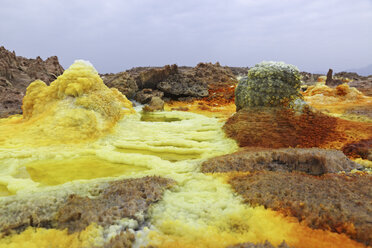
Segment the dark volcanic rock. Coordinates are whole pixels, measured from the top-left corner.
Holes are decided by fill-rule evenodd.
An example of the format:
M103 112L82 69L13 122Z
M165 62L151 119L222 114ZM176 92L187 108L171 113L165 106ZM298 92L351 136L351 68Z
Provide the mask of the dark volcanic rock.
M229 67L223 67L218 63L214 64L210 63L199 63L195 68L191 67L179 67L176 65L168 65L161 68L141 67L132 69L127 71L135 80L140 90L145 89L159 90L164 93L164 97L174 100L192 100L195 98L201 98L209 96L210 91L214 92L219 90L219 88L229 87L238 82ZM228 95L228 96L223 95L222 97L226 97L233 100L233 96ZM137 102L138 100L143 97L136 97ZM146 102L151 101L148 98ZM142 99L140 102L144 102Z
M141 72L137 78L137 83L140 89L147 88L149 88L156 89L158 84L163 81L167 80L168 77L172 75L178 74L178 69L177 65L173 64L175 65L167 65L162 68L158 69L152 69L145 71Z
M20 56L16 56L15 52L11 52L0 46L0 117L6 117L9 115L21 113L22 98L26 91L27 86L32 82L38 78L48 84L55 80L58 76L62 74L64 70L61 65L60 65L56 56L52 56L44 61L39 57L35 59L28 59Z
M288 149L281 149L254 151L244 150L231 154L221 156L210 159L202 164L202 172L207 173L238 171L251 172L263 170L274 171L298 171L313 175L322 175L326 173L335 173L341 171L349 172L353 169L360 168L357 164L347 158L341 151L312 148L308 149L298 148L290 148Z
M333 70L331 69L330 68L327 74L326 83L324 83L328 86L337 86L344 83L342 80L333 78Z
M137 94L135 96L135 100L141 103L141 104L145 104L150 102L153 97L159 97L159 98L163 97L164 93L158 90L148 89L142 89L141 91L137 92Z
M102 75L102 78L104 82L108 87L112 88L112 87L116 88L129 99L132 99L135 95L138 90L138 87L136 82L134 78L130 76L127 72L119 72L121 73L113 74L108 74Z
M331 69L329 69L326 76L327 76L326 79L326 85L330 85L333 80L333 70Z
M312 228L319 228L339 233L344 233L353 239L368 245L372 245L372 191L370 190L372 186L372 175L368 174L326 174L320 177L294 172L278 172L262 171L244 175L237 175L230 177L229 182L235 191L241 195L247 203L254 205L261 205L294 217Z
M202 81L198 80L194 80L192 77L176 75L172 75L174 76L169 77L167 81L160 82L157 86L158 89L162 91L167 95L172 97L182 97L186 96L199 97L204 97L208 96L208 87L206 83Z

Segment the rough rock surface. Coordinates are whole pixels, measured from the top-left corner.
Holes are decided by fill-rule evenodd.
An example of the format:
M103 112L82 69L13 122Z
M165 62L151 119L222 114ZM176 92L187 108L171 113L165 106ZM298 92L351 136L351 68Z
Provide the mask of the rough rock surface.
M9 197L9 202L2 202L0 209L0 234L6 234L13 230L21 231L30 226L50 228L50 227L63 229L67 227L70 232L79 231L83 229L91 223L95 222L103 226L107 226L111 224L116 220L126 217L137 219L137 214L144 214L147 210L151 203L158 201L162 196L164 189L171 186L173 182L172 180L159 177L146 177L135 179L126 179L112 182L108 184L101 184L89 189L91 197L81 196L74 194L67 195L62 192L55 192L55 195L51 194L42 195L36 194L34 199L32 194L27 198L25 197L19 198ZM137 220L140 222L144 220Z
M229 182L235 191L241 195L247 203L254 205L261 205L297 218L312 228L319 228L345 234L349 236L353 239L368 245L372 245L372 194L371 190L372 184L372 175L368 174L326 174L319 177L296 172L278 172L262 171L244 175L234 175L230 177Z
M162 98L164 95L164 93L158 90L149 89L145 88L147 89L142 89L141 91L137 92L136 97L135 95L135 100L141 103L141 104L145 104L150 102L153 97L157 97Z
M360 80L366 78L366 77L358 75L357 73L351 72L347 72L344 71L336 73L335 72L334 76L339 78L343 78L347 79L346 78L353 81L358 80Z
M4 118L9 116L10 115L19 114L23 113L21 108L22 104L22 100L24 96L23 92L13 87L8 85L5 80L6 79L0 79L0 118Z
M321 74L315 74L307 72L300 72L301 77L301 81L306 84L309 85L315 84L320 76L324 76Z
M314 112L306 107L301 115L289 109L279 108L245 108L239 111L227 120L224 126L224 130L229 137L237 140L240 146L246 146L272 148L301 147L317 147L332 140L334 137L335 128L337 123L337 118L330 117L318 112Z
M326 80L325 84L328 86L337 86L344 83L341 79L334 78L333 75L333 71L332 69L328 69L330 70L328 71Z
M231 246L226 247L228 248L289 248L289 247L284 241L278 246L273 246L270 242L266 241L266 242L261 244L245 243L235 245Z
M345 145L342 150L346 155L354 158L358 158L367 159L371 161L372 161L372 137L371 139L367 139L361 140L358 142L353 143Z
M143 111L147 112L160 111L164 110L164 101L159 97L153 97L149 103L149 104L143 107Z
M130 76L127 72L119 72L121 73L113 74L105 74L101 76L104 82L108 87L112 88L116 88L129 99L132 99L135 95L138 90L138 87L136 82L134 78Z
M20 114L21 112L22 98L28 85L34 80L39 79L48 84L55 80L58 76L62 74L64 70L60 64L56 56L49 57L45 61L38 57L35 59L28 59L20 56L16 56L15 52L11 52L7 50L2 46L0 48L0 117L5 117L12 114Z
M349 84L350 87L354 87L358 89L360 91L365 95L368 96L372 96L372 76L368 76L370 77L361 77L360 79L356 80L354 80L351 82Z
M313 175L322 175L328 173L335 173L341 171L349 172L353 169L359 168L357 164L347 158L341 151L312 148L308 149L296 148L291 148L287 149L282 149L255 151L243 150L235 153L212 158L202 164L202 172L207 173L238 171L251 172L263 170L274 171L298 171Z
M233 99L233 94L228 95L224 94L219 95L217 91L224 87L228 87L237 83L235 76L229 68L221 66L219 63L214 64L210 63L200 63L195 67L179 67L176 65L169 65L159 68L148 68L144 67L136 68L127 71L135 80L140 90L147 89L157 90L163 92L165 97L174 100L191 100L194 98L201 98L210 96L212 92L213 97L219 96L225 98ZM136 97L134 98L138 101L141 97Z
M228 67L235 76L236 77L243 77L247 75L249 70L249 67Z

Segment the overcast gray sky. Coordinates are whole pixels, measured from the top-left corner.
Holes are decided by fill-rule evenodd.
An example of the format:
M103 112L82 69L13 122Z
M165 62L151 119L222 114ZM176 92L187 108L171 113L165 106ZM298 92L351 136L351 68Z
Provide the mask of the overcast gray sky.
M325 71L330 67L338 70L363 67L372 63L372 0L191 0L12 0L0 0L0 44L22 56L46 58L56 54L66 69L75 59L87 59L101 72L117 72L137 66L156 66L175 63L179 65L195 65L199 62L219 62L224 65L237 66L251 66L263 60L276 60L297 65L301 70L312 71Z

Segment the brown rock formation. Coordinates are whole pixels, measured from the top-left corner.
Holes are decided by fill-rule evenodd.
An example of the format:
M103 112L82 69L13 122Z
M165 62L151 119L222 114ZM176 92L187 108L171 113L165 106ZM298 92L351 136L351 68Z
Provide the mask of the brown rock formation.
M149 104L143 107L143 111L147 112L160 111L164 110L164 101L159 97L153 97L149 103Z
M32 194L27 198L23 196L19 198L15 196L9 197L6 201L2 201L0 208L0 236L15 231L20 232L29 226L49 228L58 228L62 229L67 228L71 232L79 231L83 229L91 223L95 222L103 226L107 226L114 223L114 221L125 217L137 219L138 214L145 214L150 204L161 199L163 191L174 183L172 180L159 177L146 177L135 179L127 179L106 183L100 183L89 187L89 197L73 194L69 194L63 191L52 192L40 194L36 193ZM140 224L145 220L137 220Z
M332 69L328 69L330 70L328 71L326 80L325 84L329 86L337 86L344 83L341 79L337 79L333 78L333 71Z
M17 114L21 113L22 98L28 85L33 81L37 79L43 80L44 82L48 84L54 80L63 73L64 69L60 65L56 56L52 56L44 61L39 57L35 59L28 59L20 56L16 56L15 52L11 52L0 46L0 117L5 117L12 114Z
M168 65L161 68L148 68L144 67L134 68L127 71L135 80L140 90L147 89L157 90L163 92L165 98L176 100L191 100L195 98L209 97L205 99L208 101L215 99L222 99L229 102L234 101L234 88L237 81L235 76L229 68L220 66L219 63L214 64L210 63L199 63L195 68L191 67L179 67L176 65ZM143 97L134 97L137 101Z
M126 72L119 72L121 73L113 74L106 74L102 75L102 78L104 82L108 87L112 88L116 88L123 94L128 98L131 99L133 98L138 90L138 87L136 82L135 79Z
M340 151L315 148L306 149L300 148L291 148L287 149L280 149L255 151L251 150L244 150L234 153L212 158L202 164L202 172L206 173L225 172L237 171L244 172L252 172L264 170L273 171L295 171L304 172L311 175L322 175L328 173L335 173L340 171L344 171L348 172L359 167L358 165L350 160Z
M303 222L312 228L318 228L339 233L344 233L353 239L368 245L372 245L372 194L371 190L372 184L372 175L366 174L326 174L320 177L294 172L278 172L263 171L255 173L242 175L235 175L229 178L229 182L235 191L241 195L247 203L254 205L263 205L268 208L279 211L287 215L297 217L299 221Z
M332 85L333 77L333 70L331 69L329 69L327 73L326 81L326 85Z
M161 98L165 95L164 94L163 92L158 90L149 89L145 88L147 89L142 89L142 90L137 92L135 98L135 100L143 104L149 103L153 97L157 97Z

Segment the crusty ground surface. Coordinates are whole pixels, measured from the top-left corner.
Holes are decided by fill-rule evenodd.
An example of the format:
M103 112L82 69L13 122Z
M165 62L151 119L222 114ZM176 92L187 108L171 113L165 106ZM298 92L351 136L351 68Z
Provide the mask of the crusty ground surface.
M359 167L358 165L349 159L340 151L315 148L289 148L285 149L270 149L258 151L244 149L235 153L212 158L202 164L202 172L206 173L225 172L237 171L252 172L261 170L276 171L299 171L314 175L321 175L327 173L333 173L341 171L350 171Z
M227 247L228 248L289 248L289 247L284 241L278 246L273 246L270 242L266 241L266 242L261 244L245 243L235 245Z
M282 172L260 171L260 172L240 174L235 173L230 176L229 181L235 191L241 195L247 203L254 205L261 205L281 212L288 215L296 217L303 222L312 228L319 228L345 234L357 241L362 242L367 245L372 245L372 191L370 190L372 186L372 174L326 174L322 176L313 176L296 172Z
M239 111L229 118L224 125L224 129L228 137L235 139L241 147L287 148L288 147L300 147L304 148L317 147L331 149L340 149L345 145L363 139L370 138L372 134L372 125L369 123L355 122L329 116L308 108L304 109L303 114L297 113L289 109L256 107L258 108L246 108Z
M157 177L144 177L136 179L127 179L106 183L97 184L89 188L89 192L85 193L84 196L71 193L65 193L63 191L54 191L44 194L36 193L27 197L18 198L16 197L9 197L9 201L3 200L0 206L0 235L6 235L15 231L20 232L29 226L62 229L68 228L69 232L81 231L90 224L94 222L105 227L123 218L136 218L137 214L145 214L150 204L155 202L161 199L164 189L173 185L173 180Z
M92 199L88 197L83 197L75 195L70 195L64 206L59 209L57 216L57 227L61 229L68 228L69 232L81 231L94 222L101 226L106 227L124 218L136 219L136 215L145 212L151 204L161 199L164 189L171 185L171 180L159 177L146 177L138 179L130 179L113 182L96 198Z

